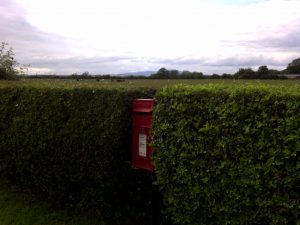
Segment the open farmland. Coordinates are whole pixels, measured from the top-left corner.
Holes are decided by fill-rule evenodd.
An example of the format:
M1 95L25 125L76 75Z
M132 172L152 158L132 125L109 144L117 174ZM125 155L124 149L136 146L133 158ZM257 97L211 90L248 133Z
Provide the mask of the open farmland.
M89 80L63 79L22 79L15 81L0 81L0 87L25 86L37 87L58 88L83 88L81 87L91 88L95 87L96 88L102 87L107 88L147 88L160 89L164 87L169 86L176 84L186 84L190 85L207 84L226 84L230 85L251 84L260 84L281 85L285 85L289 86L294 85L300 85L300 80L240 80L206 79L192 80L194 79L169 79L171 80L163 79L164 80L156 79L127 79L119 81L117 79L113 80L109 79L105 80L98 80L93 79Z

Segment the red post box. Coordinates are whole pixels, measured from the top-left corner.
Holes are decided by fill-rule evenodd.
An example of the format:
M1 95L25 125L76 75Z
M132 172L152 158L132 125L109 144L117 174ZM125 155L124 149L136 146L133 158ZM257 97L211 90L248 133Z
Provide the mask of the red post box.
M153 166L151 157L154 150L150 145L152 139L150 131L151 131L153 109L155 105L155 101L152 99L134 99L133 102L133 131L132 154L132 166L135 168L142 169L150 171L153 171L154 167Z

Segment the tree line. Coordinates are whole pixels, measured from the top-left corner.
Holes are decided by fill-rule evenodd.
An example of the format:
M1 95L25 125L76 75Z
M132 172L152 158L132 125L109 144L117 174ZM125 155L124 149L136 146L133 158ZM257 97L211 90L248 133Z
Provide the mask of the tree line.
M157 73L151 75L149 78L158 79L282 79L286 78L283 75L282 71L274 70L275 69L270 69L265 65L259 67L257 71L255 71L251 68L240 68L236 73L232 74L225 73L221 75L217 74L207 75L205 75L201 72L196 72L184 71L180 72L177 70L168 70L164 68L159 69Z
M286 79L282 71L271 69L264 65L259 67L257 71L255 71L251 68L240 68L237 72L233 74L223 73L222 75L216 74L209 75L205 75L201 72L192 71L185 70L180 72L180 71L172 69L173 70L169 70L165 68L161 68L155 73L149 76L139 75L132 76L134 75L127 76L121 75L108 75L110 74L102 75L91 75L88 71L81 74L72 74L67 76L53 75L39 75L31 76L28 78L37 78L44 79L42 78L52 79L50 78L57 79L74 79L78 80L89 79L94 79L98 81L110 79L112 81L122 81L125 79Z
M186 70L182 71L174 70L176 69L169 70L165 68L161 68L155 73L147 77L145 76L126 76L118 75L120 76L110 75L92 75L87 72L80 74L71 74L70 76L48 75L42 75L30 76L30 78L48 78L79 79L97 79L98 81L101 79L157 79L283 79L287 78L283 75L290 74L300 74L300 58L294 60L290 63L288 65L286 69L281 71L273 69L270 69L265 65L260 66L256 71L251 68L240 68L236 73L232 74L225 73L221 75L217 74L205 75L201 72L191 71ZM27 66L21 66L14 58L14 53L11 47L7 49L8 43L2 42L0 46L0 79L16 79L20 75L24 75L27 70L29 65Z

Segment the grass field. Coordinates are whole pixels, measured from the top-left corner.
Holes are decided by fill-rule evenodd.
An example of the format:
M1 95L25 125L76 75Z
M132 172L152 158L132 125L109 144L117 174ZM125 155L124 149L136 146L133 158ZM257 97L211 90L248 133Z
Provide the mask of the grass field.
M190 80L176 79L167 80L151 79L135 79L125 80L121 82L109 80L80 80L78 81L74 79L22 79L14 81L0 81L0 87L25 86L37 87L58 88L75 88L86 87L95 88L99 87L118 88L152 88L159 89L168 86L176 84L199 85L212 84L231 84L235 85L246 84L259 84L282 85L300 85L300 79L280 80L240 80L204 79L196 80L188 79Z
M0 179L0 224L3 225L97 225L103 225L108 224L103 222L100 218L92 215L84 214L79 214L75 212L64 210L54 210L50 208L47 204L40 201L34 197L29 193L9 183L3 179Z

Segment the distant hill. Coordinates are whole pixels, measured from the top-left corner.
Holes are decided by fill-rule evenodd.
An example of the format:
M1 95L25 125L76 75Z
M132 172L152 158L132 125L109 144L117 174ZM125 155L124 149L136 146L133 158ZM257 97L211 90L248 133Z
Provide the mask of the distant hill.
M126 76L148 76L152 74L156 73L156 71L139 71L137 72L131 72L119 74L117 75Z

